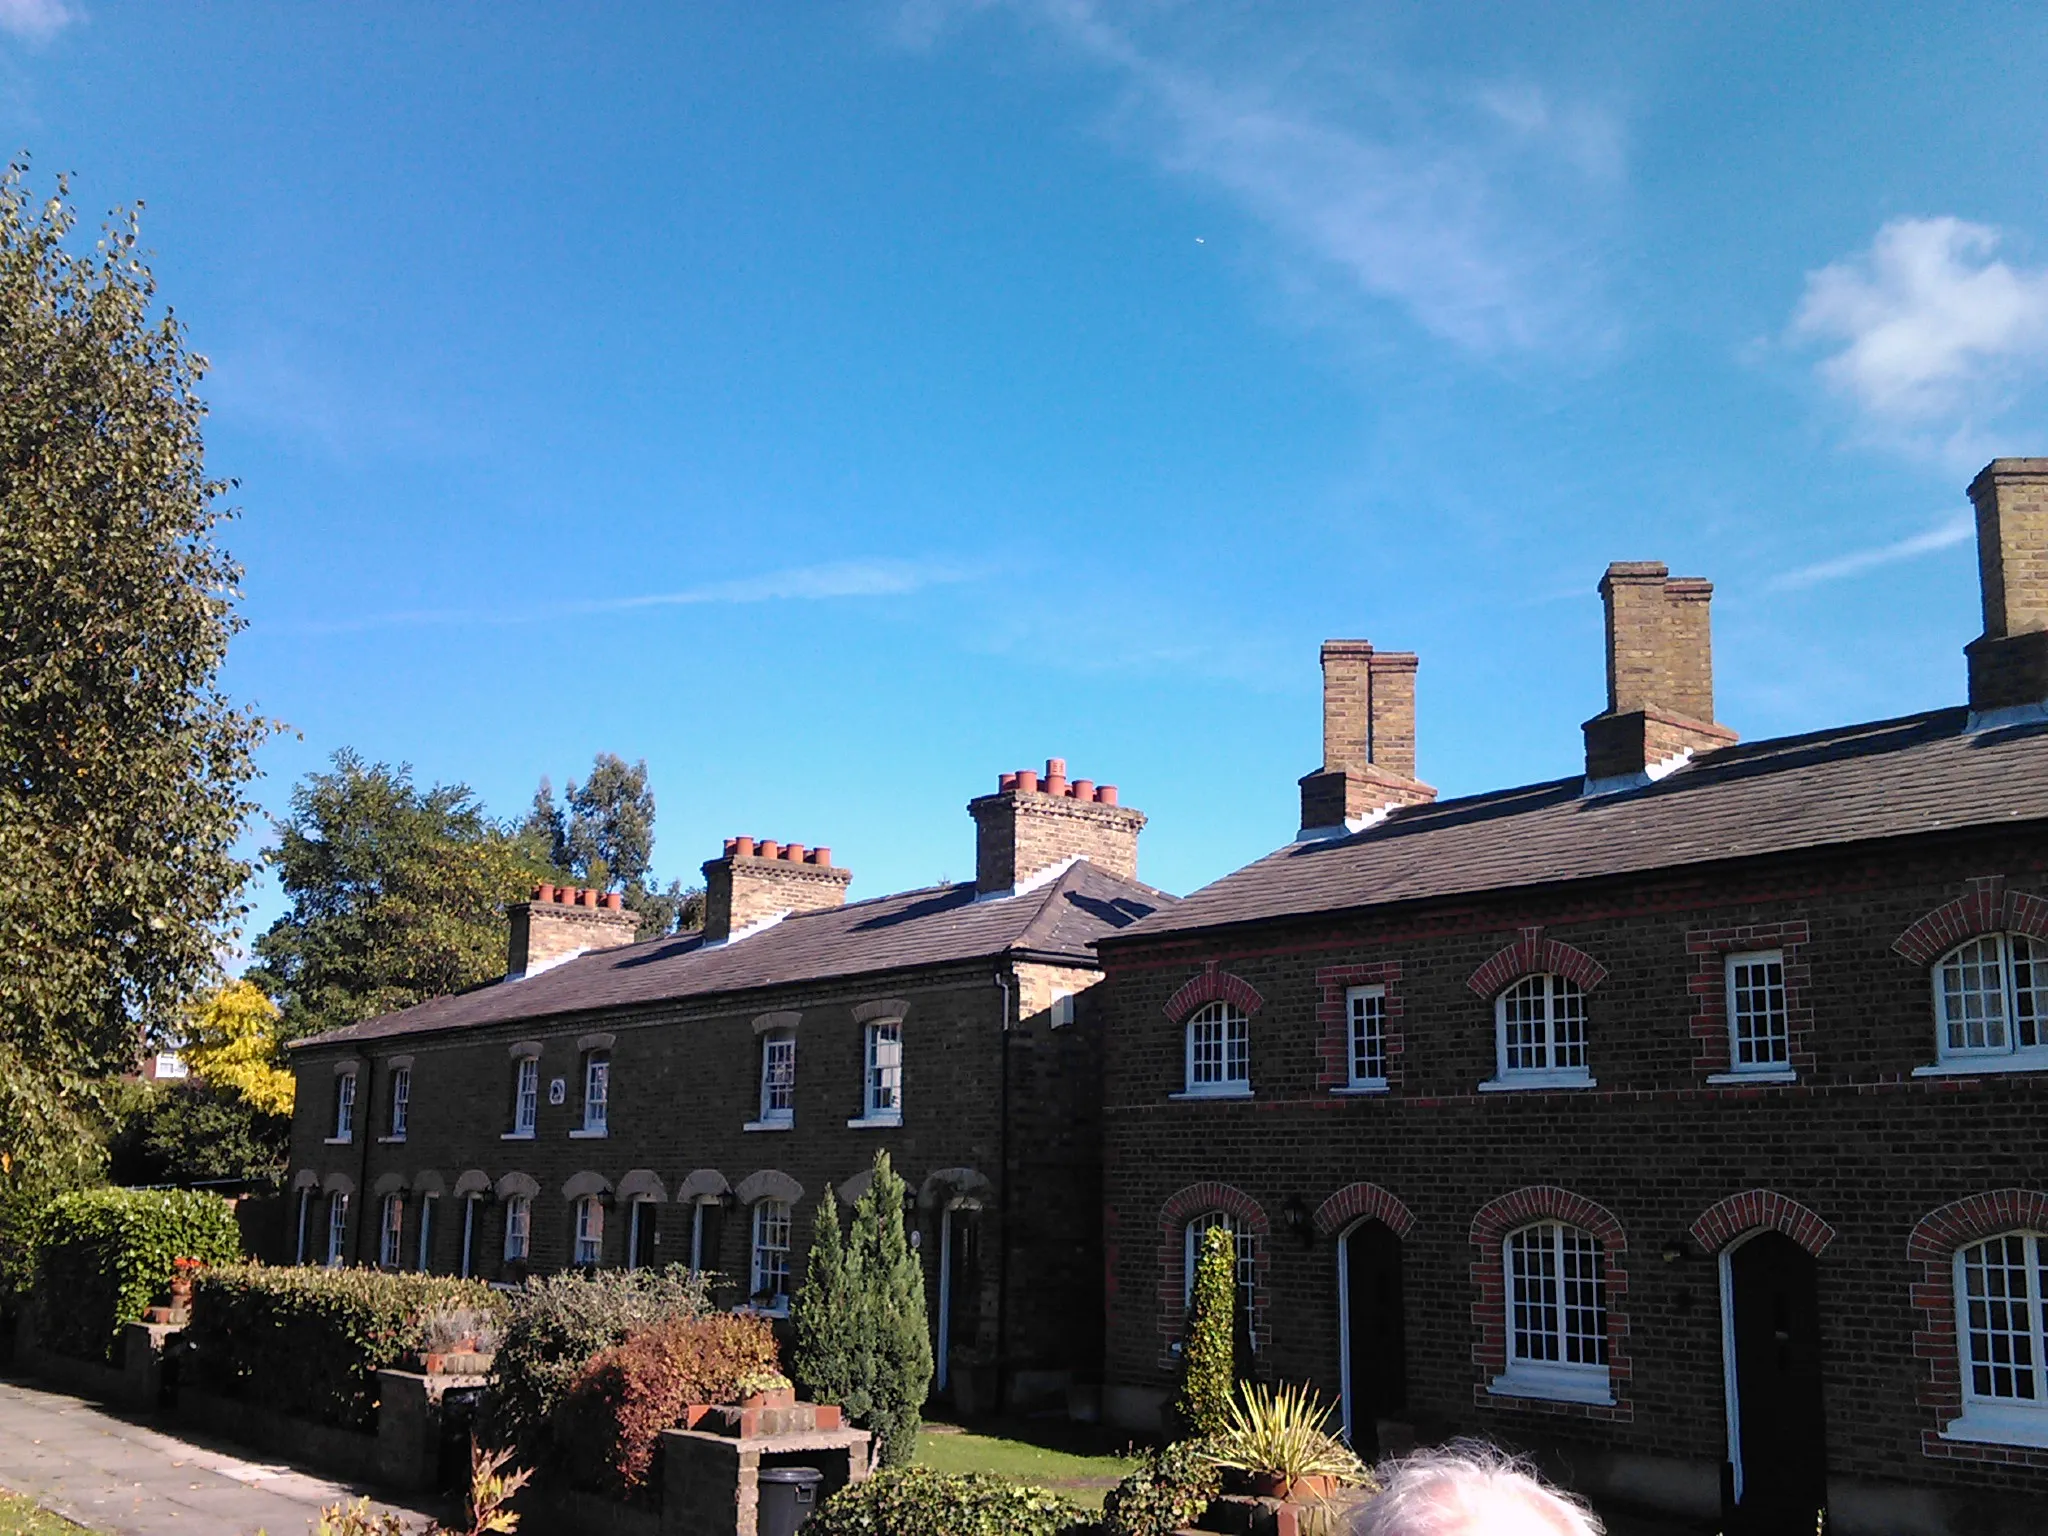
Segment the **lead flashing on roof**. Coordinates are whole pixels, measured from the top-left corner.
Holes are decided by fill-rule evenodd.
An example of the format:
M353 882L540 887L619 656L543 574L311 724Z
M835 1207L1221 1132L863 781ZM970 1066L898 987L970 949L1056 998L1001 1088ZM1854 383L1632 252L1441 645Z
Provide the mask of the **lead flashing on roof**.
M775 912L739 930L732 932L726 939L702 941L698 947L700 953L730 947L779 924L791 914L790 909Z
M1085 855L1075 854L1032 874L1009 888L983 893L978 890L974 898L976 904L1004 900L1040 889L1056 881L1075 865L1085 860Z
M1360 816L1347 818L1340 824L1318 827L1301 827L1292 841L1296 844L1341 839L1379 825L1405 802L1390 801Z
M1581 790L1581 799L1597 798L1646 787L1668 777L1686 766L1693 758L1693 748L1687 747L1638 773L1586 779Z
M1967 717L1962 734L1969 735L2027 725L2048 722L2048 700L2030 704L2016 705L1981 711L1972 710Z

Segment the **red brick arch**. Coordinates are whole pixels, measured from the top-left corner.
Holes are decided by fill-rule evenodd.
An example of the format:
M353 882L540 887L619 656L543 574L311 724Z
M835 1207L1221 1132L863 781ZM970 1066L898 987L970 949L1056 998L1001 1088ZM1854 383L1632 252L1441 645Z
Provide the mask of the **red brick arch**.
M1490 1000L1512 982L1526 975L1552 973L1563 975L1588 992L1600 986L1608 971L1583 950L1558 940L1544 938L1540 925L1522 928L1518 939L1492 956L1468 978L1467 986L1478 996Z
M1178 989L1163 1006L1166 1017L1179 1024L1199 1008L1213 1001L1228 1001L1249 1016L1262 1008L1264 999L1249 983L1232 973L1219 970L1215 961L1209 961L1201 972Z
M1931 1211L1916 1224L1908 1238L1907 1255L1913 1277L1912 1300L1923 1316L1914 1336L1914 1354L1928 1365L1919 1390L1919 1401L1931 1414L1931 1425L1922 1428L1922 1451L1927 1457L2048 1468L2048 1451L2000 1445L1981 1445L1942 1439L1941 1431L1962 1412L1962 1391L1954 1290L1954 1255L1965 1245L2004 1232L2025 1228L2048 1233L2048 1193L2010 1187L1964 1197Z
M2007 891L2004 876L1994 875L1968 879L1965 893L1923 915L1893 942L1893 950L1922 966L1932 966L1942 955L1963 941L1986 933L2017 932L2048 941L2048 901L2036 895Z
M1355 1182L1342 1188L1323 1201L1314 1214L1314 1230L1322 1236L1336 1236L1356 1221L1369 1218L1379 1220L1398 1236L1406 1237L1413 1228L1414 1218L1406 1204L1383 1187L1368 1182Z
M1835 1229L1814 1211L1787 1196L1765 1189L1752 1189L1722 1199L1702 1213L1691 1225L1690 1234L1708 1253L1716 1253L1742 1234L1759 1229L1776 1230L1792 1239L1817 1259L1836 1235Z
M1163 1359L1171 1361L1173 1345L1179 1340L1184 1322L1186 1282L1185 1267L1185 1232L1189 1221L1213 1210L1227 1213L1253 1235L1253 1303L1250 1324L1254 1350L1262 1354L1270 1349L1270 1331L1266 1301L1268 1289L1270 1224L1264 1210L1253 1196L1234 1186L1213 1179L1185 1186L1162 1204L1158 1225L1159 1284L1156 1307Z
M1627 1391L1631 1369L1627 1355L1626 1272L1621 1260L1626 1251L1625 1234L1617 1218L1603 1206L1558 1186L1540 1185L1515 1190L1490 1201L1475 1214L1468 1234L1476 1250L1470 1273L1476 1292L1471 1314L1476 1338L1472 1356L1475 1368L1474 1403L1483 1408L1511 1403L1516 1409L1621 1422L1632 1420L1634 1410ZM1609 1379L1615 1401L1608 1405L1497 1398L1487 1388L1506 1369L1508 1348L1503 1248L1509 1233L1542 1219L1561 1221L1591 1234L1601 1242L1607 1315Z

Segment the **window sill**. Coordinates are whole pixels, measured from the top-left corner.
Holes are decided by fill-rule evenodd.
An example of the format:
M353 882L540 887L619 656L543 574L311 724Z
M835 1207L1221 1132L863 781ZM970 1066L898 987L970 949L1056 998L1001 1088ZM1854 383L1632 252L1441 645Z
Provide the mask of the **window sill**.
M774 1119L750 1121L744 1124L742 1128L744 1132L784 1132L793 1130L794 1124L793 1119ZM863 1121L851 1121L848 1125L857 1125L870 1123Z
M325 1138L324 1144L332 1146L351 1145L355 1139L351 1136L337 1136Z
M1253 1088L1248 1083L1230 1085L1226 1087L1213 1087L1189 1089L1170 1094L1169 1099L1176 1102L1214 1100L1241 1100L1254 1098Z
M568 1134L570 1139L608 1139L608 1128L579 1128L571 1130Z
M846 1123L848 1129L866 1129L899 1128L902 1123L901 1111L869 1115L850 1119Z
M1332 1088L1329 1092L1338 1096L1368 1096L1385 1095L1390 1092L1390 1085L1384 1079L1364 1081Z
M1938 1436L1945 1441L2048 1449L2048 1413L2040 1410L1999 1410L1980 1406L1965 1412L1963 1416L1948 1423Z
M1604 1370L1578 1378L1567 1374L1533 1373L1511 1369L1489 1382L1487 1391L1493 1396L1608 1406L1614 1403L1610 1379Z
M1710 1074L1705 1080L1708 1085L1719 1086L1755 1083L1768 1084L1793 1084L1799 1081L1797 1070L1789 1068L1772 1068Z
M2042 1071L2048 1071L2048 1051L2033 1049L2024 1051L1979 1057L1961 1057L1914 1068L1911 1075L1916 1078L1987 1075Z
M403 1132L398 1134L381 1136L378 1139L379 1144L404 1144L407 1138Z
M1530 1073L1484 1080L1477 1085L1477 1091L1483 1093L1503 1093L1591 1090L1598 1086L1597 1079L1585 1074L1560 1074Z
M788 1298L784 1297L769 1305L760 1305L750 1302L740 1309L757 1316L780 1319L788 1317L790 1312L790 1303Z
M528 1130L503 1133L500 1139L509 1141L514 1140L530 1141L535 1139L535 1132Z

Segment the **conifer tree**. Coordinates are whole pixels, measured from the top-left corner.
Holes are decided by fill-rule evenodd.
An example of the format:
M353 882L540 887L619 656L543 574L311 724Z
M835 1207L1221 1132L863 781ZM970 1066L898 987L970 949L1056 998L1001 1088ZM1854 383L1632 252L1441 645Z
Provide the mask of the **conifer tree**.
M908 1244L904 1223L904 1181L894 1173L886 1151L877 1153L870 1185L856 1206L852 1249L860 1268L861 1332L870 1400L869 1424L880 1440L879 1460L883 1466L908 1466L913 1460L922 1407L929 1391L934 1365L927 1315L922 1264Z
M1181 1388L1174 1408L1184 1436L1210 1436L1222 1432L1228 1422L1236 1368L1235 1350L1236 1262L1235 1237L1229 1228L1218 1225L1207 1230L1198 1246L1190 1309L1183 1340Z
M795 1335L791 1359L791 1374L798 1388L811 1400L841 1405L849 1422L865 1420L870 1404L865 1384L855 1379L859 1324L852 1307L858 1290L850 1268L852 1258L842 1237L836 1193L828 1186L815 1214L805 1280L794 1300L791 1312Z

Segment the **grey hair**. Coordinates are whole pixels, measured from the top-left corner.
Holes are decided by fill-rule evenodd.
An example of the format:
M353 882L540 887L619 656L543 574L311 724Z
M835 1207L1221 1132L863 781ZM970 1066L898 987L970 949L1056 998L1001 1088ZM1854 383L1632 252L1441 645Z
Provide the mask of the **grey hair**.
M1546 1484L1528 1461L1481 1440L1459 1440L1382 1464L1377 1473L1383 1490L1367 1504L1352 1527L1352 1536L1523 1536L1603 1536L1604 1526L1583 1502Z

